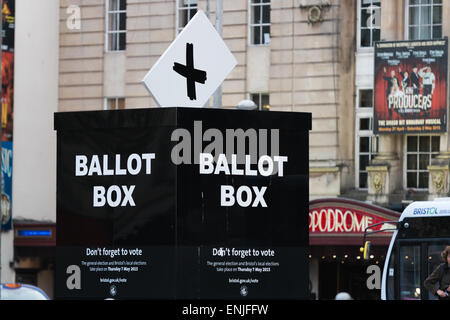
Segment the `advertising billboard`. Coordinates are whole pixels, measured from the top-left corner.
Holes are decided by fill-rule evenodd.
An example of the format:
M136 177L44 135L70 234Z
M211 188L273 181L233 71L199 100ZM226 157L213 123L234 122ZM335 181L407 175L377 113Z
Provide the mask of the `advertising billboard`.
M380 134L438 133L447 131L447 90L448 42L447 38L437 40L377 42L375 46L374 81L374 134Z

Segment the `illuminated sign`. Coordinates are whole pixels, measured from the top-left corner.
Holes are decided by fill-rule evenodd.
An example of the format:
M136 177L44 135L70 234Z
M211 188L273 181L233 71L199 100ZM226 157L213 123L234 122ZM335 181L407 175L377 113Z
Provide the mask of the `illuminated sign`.
M16 236L19 237L25 237L29 238L40 237L51 237L52 235L52 233L50 229L40 230L42 229L37 230L33 229L20 229L16 231Z
M352 209L344 207L317 207L319 208L310 209L309 214L309 229L310 233L333 233L337 234L342 233L363 233L368 226L383 222L388 222L388 219L353 208ZM392 225L384 224L373 228L373 231L381 230L388 228L392 228Z

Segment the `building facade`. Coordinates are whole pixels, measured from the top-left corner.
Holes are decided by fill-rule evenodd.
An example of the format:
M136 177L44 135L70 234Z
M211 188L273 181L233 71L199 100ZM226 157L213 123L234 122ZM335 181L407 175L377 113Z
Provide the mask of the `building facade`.
M445 1L424 2L410 1L365 1L285 0L281 1L257 0L223 1L223 38L239 63L223 83L222 108L234 108L244 99L253 99L261 109L268 106L275 111L311 112L313 116L310 151L310 173L311 199L344 196L388 206L401 208L403 202L416 199L426 199L449 191L447 186L438 192L432 182L435 171L443 172L442 161L435 163L434 158L445 160L448 155L447 133L442 133L433 138L408 138L406 134L389 135L373 135L374 42L382 40L413 40L445 37L450 30L444 18L450 4ZM103 1L68 1L61 1L59 56L59 111L157 107L156 103L141 83L144 76L196 11L203 10L215 24L215 1L200 0L156 1ZM428 162L414 172L404 155L416 152L407 148L407 142L419 139L428 154ZM71 28L67 21L71 15L70 6L80 7L80 28ZM373 187L373 172L382 172L383 191ZM408 173L420 177L420 183L413 183L407 179ZM207 106L213 106L212 97Z
M310 148L312 197L337 196L354 187L354 129L355 53L354 49L355 25L348 21L355 21L356 9L354 1L335 2L311 1L300 1L236 0L223 2L223 38L239 63L224 82L222 88L222 107L235 108L239 102L245 99L253 99L261 109L269 104L271 110L280 111L313 112L313 128ZM145 75L193 14L200 9L210 16L211 21L215 23L215 1L200 0L158 1L112 1L68 1L61 1L59 68L59 111L112 109L117 108L144 108L157 106L141 82ZM67 27L66 20L70 13L69 7L75 4L81 7L81 25L79 29ZM311 7L316 4L320 6L318 22L314 22L308 18ZM208 106L214 106L211 98Z

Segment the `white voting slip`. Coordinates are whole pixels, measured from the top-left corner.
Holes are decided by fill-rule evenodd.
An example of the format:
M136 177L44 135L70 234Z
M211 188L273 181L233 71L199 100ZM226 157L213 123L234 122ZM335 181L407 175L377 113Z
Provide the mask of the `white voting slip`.
M143 79L145 85L159 105L165 107L199 107L203 106L235 66L238 63L203 11L198 11L191 20L163 54Z

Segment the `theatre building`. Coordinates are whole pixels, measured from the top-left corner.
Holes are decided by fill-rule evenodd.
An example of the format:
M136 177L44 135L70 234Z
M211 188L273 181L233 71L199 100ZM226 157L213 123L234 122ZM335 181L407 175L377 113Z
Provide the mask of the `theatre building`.
M385 224L373 228L373 231L396 228L390 222L398 220L400 214L394 211L354 200L334 198L316 200L311 201L309 209L310 250L310 275L312 298L319 299L333 299L338 292L349 292L354 299L380 299L380 289L367 287L367 279L372 273L367 273L368 267L372 265L378 266L381 272L384 264L385 257L392 233L388 231L374 234L368 238L373 244L369 261L364 261L360 249L362 245L364 231L368 226L384 222Z
M298 94L295 103L300 105L307 102L313 118L310 147L310 209L311 279L313 291L319 299L331 299L340 291L348 291L357 299L380 298L379 290L366 290L367 265L361 261L358 249L362 244L362 226L377 221L398 219L400 212L413 201L433 200L438 197L448 197L450 190L450 142L448 124L448 48L450 1L434 0L358 0L354 1L322 1L322 21L311 23L307 27L294 29L294 34L306 40L309 36L299 34L307 29L321 45L313 49L304 48L310 44L306 41L296 41L297 53L309 51L308 61L313 67L308 84L312 90ZM375 238L373 249L374 258L369 263L383 265L390 233L385 233ZM300 1L305 9L321 1ZM342 198L358 201L357 205ZM306 65L296 70L307 70Z

